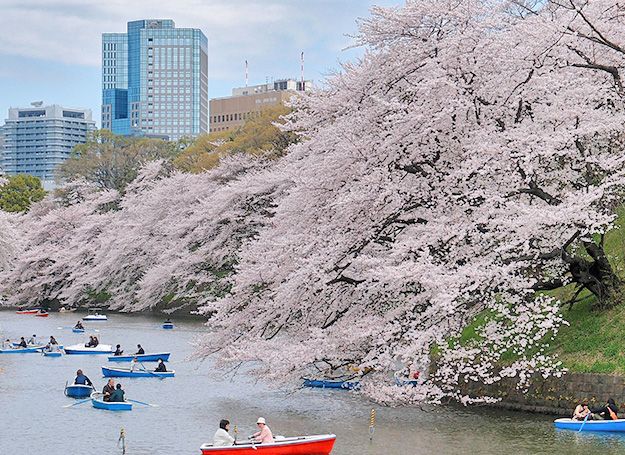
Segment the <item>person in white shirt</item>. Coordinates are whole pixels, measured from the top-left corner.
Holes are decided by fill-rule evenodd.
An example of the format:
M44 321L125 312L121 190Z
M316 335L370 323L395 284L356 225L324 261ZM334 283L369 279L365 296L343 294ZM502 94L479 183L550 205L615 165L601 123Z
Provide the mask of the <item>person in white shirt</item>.
M236 440L228 433L230 423L227 419L223 419L220 421L219 428L214 435L213 444L214 447L219 447L232 446Z

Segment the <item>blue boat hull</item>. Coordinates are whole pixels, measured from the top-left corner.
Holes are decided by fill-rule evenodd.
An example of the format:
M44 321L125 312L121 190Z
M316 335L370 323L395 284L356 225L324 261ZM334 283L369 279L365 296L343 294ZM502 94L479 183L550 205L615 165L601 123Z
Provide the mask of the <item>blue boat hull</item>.
M92 398L92 405L94 408L107 410L112 411L128 411L132 410L132 403L126 402L106 402Z
M80 329L74 328L73 327L72 332L77 333L84 333L85 331L85 329Z
M79 385L68 385L65 389L65 395L72 398L89 398L94 389L92 387Z
M0 354L19 354L30 353L41 352L43 348L44 347L35 347L31 348L9 349L4 349L0 350Z
M139 370L133 371L124 370L102 367L102 373L104 377L122 377L151 378L160 378L175 377L175 371L160 372L144 371Z
M171 353L163 353L147 354L132 356L112 356L108 357L108 362L130 362L136 357L139 362L156 362L161 358L164 362L168 362Z
M49 357L61 357L62 355L62 353L57 351L58 352L49 352L45 351L43 352L44 356Z
M579 431L581 427L581 431L610 432L625 432L625 419L611 420L589 420L585 422L566 418L568 419L558 419L554 421L555 428Z
M304 379L304 387L321 388L328 388L335 389L352 390L360 388L360 383L357 381L350 381L328 380Z
M163 324L162 327L164 329L173 329L174 327L174 325L172 324Z

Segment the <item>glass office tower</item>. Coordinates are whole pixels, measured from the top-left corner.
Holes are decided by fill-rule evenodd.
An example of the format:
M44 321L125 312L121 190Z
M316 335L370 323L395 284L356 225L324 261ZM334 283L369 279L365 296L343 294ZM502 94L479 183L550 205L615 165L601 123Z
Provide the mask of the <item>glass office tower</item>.
M105 33L102 39L102 81L103 87L102 100L102 127L110 130L117 134L164 137L175 139L185 136L194 136L208 131L208 40L200 29L176 28L173 20L140 20L127 23L127 34Z
M42 103L33 103L34 107L26 108L10 108L8 117L3 128L4 142L1 165L2 171L9 175L24 174L29 174L40 178L46 190L54 188L55 168L68 158L74 146L86 142L88 133L95 129L95 123L91 118L91 110L66 108L58 105L43 106Z

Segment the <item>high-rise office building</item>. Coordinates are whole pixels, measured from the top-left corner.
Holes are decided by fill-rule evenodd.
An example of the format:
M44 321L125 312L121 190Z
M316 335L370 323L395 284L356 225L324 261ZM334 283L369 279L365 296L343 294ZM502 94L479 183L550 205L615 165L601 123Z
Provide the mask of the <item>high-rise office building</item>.
M42 180L45 189L51 189L55 187L54 180L56 167L68 158L74 146L86 142L88 133L95 129L95 123L90 110L68 108L57 105L43 106L43 103L38 102L29 108L10 108L8 117L2 130L4 138L4 144L0 166L3 172L9 175L28 174L38 177Z
M201 30L189 28L176 28L172 20L151 20L128 21L126 33L105 33L102 37L102 128L108 129L117 134L149 136L168 136L171 140L185 136L194 136L208 131L208 40Z
M229 130L241 126L249 118L260 113L263 109L280 104L283 104L299 92L312 90L312 81L297 81L293 79L281 79L273 82L246 87L232 88L232 96L210 99L210 132L215 132Z

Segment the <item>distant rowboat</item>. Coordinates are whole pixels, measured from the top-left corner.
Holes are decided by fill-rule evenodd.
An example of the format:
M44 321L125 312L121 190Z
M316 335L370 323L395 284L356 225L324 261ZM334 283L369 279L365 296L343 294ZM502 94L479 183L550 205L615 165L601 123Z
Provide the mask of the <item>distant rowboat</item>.
M360 388L360 384L359 381L349 380L337 380L315 379L304 378L304 387L321 388L341 389L348 390L355 390Z
M65 395L72 398L86 398L90 396L94 392L94 388L92 386L77 384L73 384L71 385L66 385L65 390Z
M95 347L86 347L82 344L77 344L64 348L65 353L69 355L77 355L100 354L109 354L113 353L112 345L108 345L100 344Z
M122 402L109 402L103 401L103 394L101 393L95 392L91 394L91 401L94 408L107 410L114 411L128 411L132 410L132 403L126 401Z
M578 431L586 431L609 432L625 432L625 419L609 420L588 420L584 422L583 420L577 420L569 418L563 418L554 420L554 426L557 428Z
M83 329L77 328L72 328L72 332L77 333L84 333L85 331L84 327Z
M174 324L172 323L163 323L162 328L165 329L174 329Z
M131 355L121 356L112 356L108 357L108 362L131 362L135 357L140 362L157 362L158 360L168 361L171 354L172 353L166 352L162 353L146 354Z
M39 313L40 309L29 309L25 310L20 310L16 311L16 314L23 314L21 315L28 314L34 314Z
M30 353L41 352L44 347L45 346L34 346L25 348L1 349L0 354L17 354Z
M249 441L239 442L232 446L220 447L215 447L211 444L203 444L200 448L202 455L260 455L264 454L269 455L329 455L333 448L336 438L334 434L320 435L282 438L276 437L274 443L266 443L260 444Z
M149 377L160 378L175 377L175 371L158 372L146 370L136 370L132 371L128 368L121 368L105 367L101 367L103 376L106 377L126 377L147 378Z

